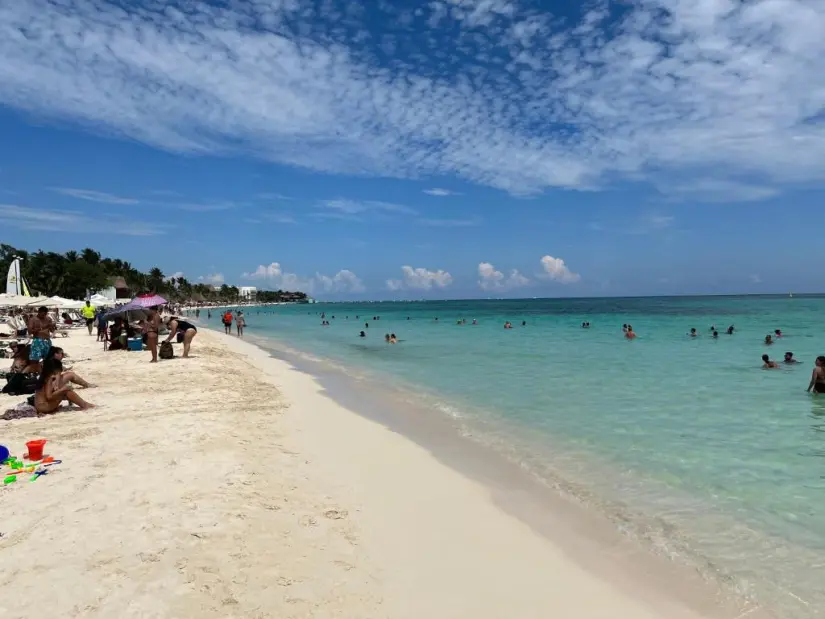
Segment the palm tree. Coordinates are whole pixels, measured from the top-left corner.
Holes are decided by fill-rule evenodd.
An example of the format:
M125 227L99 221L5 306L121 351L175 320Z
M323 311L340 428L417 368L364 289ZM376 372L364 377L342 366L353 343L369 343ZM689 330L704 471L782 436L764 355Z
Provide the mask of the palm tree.
M148 288L156 293L159 293L163 291L165 287L165 277L162 271L157 267L155 267L150 270L146 279L146 283Z
M101 254L98 252L90 248L86 248L82 250L80 255L81 259L90 265L95 266L99 264L101 260Z

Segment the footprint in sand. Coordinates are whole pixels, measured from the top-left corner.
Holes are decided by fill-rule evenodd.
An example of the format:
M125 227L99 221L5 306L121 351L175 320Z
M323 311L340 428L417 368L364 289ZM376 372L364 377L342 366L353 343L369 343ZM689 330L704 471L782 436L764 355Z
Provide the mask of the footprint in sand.
M338 520L347 518L348 512L345 510L330 509L324 512L324 516L329 519Z

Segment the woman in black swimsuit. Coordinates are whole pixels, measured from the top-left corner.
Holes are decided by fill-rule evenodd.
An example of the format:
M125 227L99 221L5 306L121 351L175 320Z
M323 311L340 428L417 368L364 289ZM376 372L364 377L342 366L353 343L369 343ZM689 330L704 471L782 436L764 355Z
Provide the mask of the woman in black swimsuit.
M817 356L815 363L815 367L812 373L811 381L807 390L808 392L812 392L815 394L825 394L825 356Z
M179 333L183 333L183 352L182 357L187 358L189 354L191 343L197 332L197 330L195 326L188 322L175 317L171 317L168 322L167 325L169 329L169 335L166 341L170 341Z

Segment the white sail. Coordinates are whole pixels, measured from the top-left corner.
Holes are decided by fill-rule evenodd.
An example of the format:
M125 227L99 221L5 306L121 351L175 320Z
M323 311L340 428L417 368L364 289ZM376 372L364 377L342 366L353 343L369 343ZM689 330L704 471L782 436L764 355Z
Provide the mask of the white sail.
M16 296L21 294L20 278L19 259L15 258L12 262L9 269L7 277L6 294Z

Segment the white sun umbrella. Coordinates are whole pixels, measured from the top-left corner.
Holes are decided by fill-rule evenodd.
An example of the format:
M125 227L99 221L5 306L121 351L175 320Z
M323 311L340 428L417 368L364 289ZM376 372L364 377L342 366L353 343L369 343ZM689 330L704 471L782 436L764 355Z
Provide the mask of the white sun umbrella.
M19 307L31 305L42 305L49 298L42 296L36 297L17 295L10 295L0 294L0 307Z
M40 300L34 301L27 304L34 306L45 306L49 308L68 309L74 309L82 307L85 303L63 298L59 296L53 296Z

